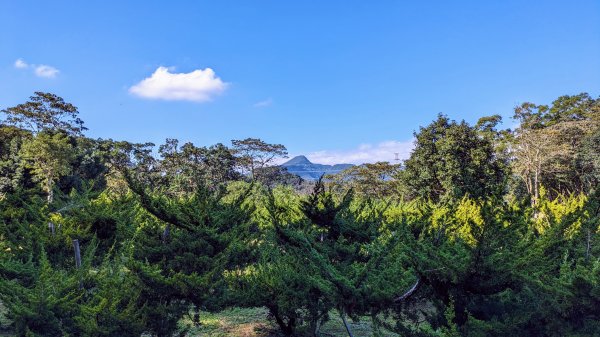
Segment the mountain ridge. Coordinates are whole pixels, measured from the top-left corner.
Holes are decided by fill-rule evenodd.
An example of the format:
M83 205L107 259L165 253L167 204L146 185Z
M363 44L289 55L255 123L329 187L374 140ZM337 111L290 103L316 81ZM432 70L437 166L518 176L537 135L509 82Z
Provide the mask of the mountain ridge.
M288 172L295 174L306 180L318 180L323 174L335 174L354 166L353 164L337 164L331 165L312 163L305 155L300 155L295 157L280 165L281 167L286 168Z

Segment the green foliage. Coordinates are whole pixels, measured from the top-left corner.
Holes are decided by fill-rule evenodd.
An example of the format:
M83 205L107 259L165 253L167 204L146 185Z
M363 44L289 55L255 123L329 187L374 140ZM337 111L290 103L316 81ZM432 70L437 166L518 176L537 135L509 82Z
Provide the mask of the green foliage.
M159 147L159 153L163 159L160 163L161 179L160 186L167 187L166 193L176 196L188 195L192 194L198 189L200 185L210 185L219 186L229 181L237 179L239 175L235 170L235 159L232 151L222 144L214 145L210 147L196 147L191 143L187 143L179 148L179 142L175 139L167 139L165 143Z
M549 105L538 105L527 102L515 108L514 119L521 125L513 131L512 147L515 157L513 163L514 170L524 183L534 204L539 197L540 186L545 186L551 195L574 193L588 193L597 185L594 149L594 138L600 125L600 99L595 99L586 93L572 96L566 95L558 98Z
M53 269L49 263L43 250L37 264L30 260L24 264L5 262L1 267L1 274L6 274L5 269L17 279L7 278L0 280L0 298L8 309L10 318L13 322L16 333L20 336L64 336L76 333L75 326L73 319L78 308L76 304L82 293L78 288L78 283L76 274Z
M37 133L50 130L61 131L71 135L80 136L87 128L83 127L84 122L78 117L79 112L77 108L70 103L65 102L62 98L54 94L41 92L35 92L28 102L12 107L4 109L1 111L5 116L5 124L14 126Z
M330 180L316 182L312 193L304 194L294 191L295 178L268 163L286 154L285 147L253 139L234 141L232 150L224 146L200 147L170 139L157 150L161 157L153 157L153 145L86 138L75 108L52 94L37 93L31 102L2 111L6 116L0 128L0 314L11 333L21 336L171 336L211 330L203 324L216 312L268 312L271 323L287 335L324 335L345 330L346 318L361 323L370 318L373 336L600 336L600 192L598 188L598 101L585 94L560 97L548 107L525 102L514 111L521 124L516 131L498 130L500 116L482 117L475 127L442 116L416 134L417 146L404 167L383 162L355 167ZM83 264L76 268L73 242L79 240ZM42 191L56 197L44 202Z
M48 204L53 202L54 185L57 179L69 173L71 169L71 162L73 158L73 148L68 139L64 134L60 133L51 134L46 132L43 132L36 135L33 140L24 144L21 150L21 155L27 164L26 167L31 169L37 180L42 183L42 187L48 196Z
M280 157L284 158L287 157L287 150L283 144L269 144L260 139L254 138L247 138L243 140L232 140L233 150L238 159L238 164L247 175L249 175L252 180L264 181L263 176L261 171L268 167L276 158Z
M27 139L31 137L30 133L17 128L0 124L0 200L8 193L24 187L29 187L28 173L21 164L22 161L20 151L22 145Z
M342 315L358 318L391 303L405 282L395 282L405 271L394 268L381 268L398 257L397 252L398 240L380 235L383 224L380 219L387 206L369 201L355 201L351 191L340 198L326 191L322 182L318 182L312 194L293 205L282 203L275 193L268 193L266 207L268 213L265 219L268 225L263 226L265 234L259 247L260 255L257 264L228 275L229 282L238 302L250 306L266 306L285 335L293 335L298 329L306 330L311 334L317 334L320 327L328 320L334 309ZM298 209L301 215L287 213L290 207Z
M255 227L250 218L253 208L244 205L244 200L252 189L252 185L228 202L223 200L225 190L212 191L201 186L191 197L171 198L150 195L129 173L125 173L131 188L140 197L140 206L153 216L147 224L139 228L135 235L135 243L131 249L133 261L130 266L142 283L142 297L148 302L149 314L154 318L156 331L162 335L172 331L183 314L192 306L206 310L221 309L227 302L226 286L223 276L226 271L242 268L254 259L252 232Z
M334 190L342 191L345 189L351 188L359 195L370 198L379 198L377 199L403 196L398 194L403 191L401 181L396 178L400 172L400 165L394 165L387 162L379 162L375 163L367 163L363 165L351 167L333 176L326 176L329 181L328 185L331 185Z
M479 136L476 128L470 126L465 122L458 123L450 120L443 115L439 115L436 121L426 127L422 127L419 132L415 133L416 145L409 159L404 162L405 168L402 174L403 181L413 196L438 201L445 198L459 199L466 195L476 198L502 194L505 181L505 164L500 157L496 156L494 148L489 138Z

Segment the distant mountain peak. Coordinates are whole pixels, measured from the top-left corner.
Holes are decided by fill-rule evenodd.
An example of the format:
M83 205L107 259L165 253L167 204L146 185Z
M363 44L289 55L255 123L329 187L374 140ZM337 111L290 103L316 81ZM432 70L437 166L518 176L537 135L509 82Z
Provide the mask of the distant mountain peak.
M352 164L343 164L329 165L319 164L313 163L304 156L303 155L299 155L280 165L285 168L286 168L288 172L295 174L307 180L315 180L319 179L322 175L327 174L335 174L340 172L343 170L353 166Z
M301 165L308 165L313 164L303 155L299 155L282 164L282 166Z

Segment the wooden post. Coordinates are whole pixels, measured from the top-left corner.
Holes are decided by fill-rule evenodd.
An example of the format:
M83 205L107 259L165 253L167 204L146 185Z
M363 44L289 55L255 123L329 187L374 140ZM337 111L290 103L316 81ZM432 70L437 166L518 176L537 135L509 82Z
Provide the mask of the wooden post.
M78 239L74 239L72 240L74 249L75 257L75 261L76 267L78 270L81 266L81 261L80 248Z

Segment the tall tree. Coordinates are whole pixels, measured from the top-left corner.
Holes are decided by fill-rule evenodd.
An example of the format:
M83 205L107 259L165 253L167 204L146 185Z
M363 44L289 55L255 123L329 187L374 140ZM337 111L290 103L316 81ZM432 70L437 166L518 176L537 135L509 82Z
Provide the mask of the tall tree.
M395 165L388 162L378 162L376 163L368 163L357 166L353 166L337 174L327 176L328 184L333 188L340 191L351 187L357 194L371 198L384 198L400 195L402 184L398 177L400 170L400 165Z
M572 96L561 96L549 105L537 105L528 101L515 108L513 119L519 122L519 126L514 130L512 143L513 165L515 173L522 179L535 205L539 197L540 186L544 185L553 195L559 193L578 193L588 191L594 186L587 180L592 165L585 159L590 157L581 154L587 140L600 125L600 99L593 99L586 93Z
M159 165L165 184L172 193L179 194L190 194L197 190L199 185L217 187L229 181L239 179L239 174L236 170L236 160L231 150L222 144L218 144L207 147L198 147L191 143L186 143L180 147L178 139L167 139L165 143L159 147L159 153L162 158Z
M60 132L54 133L43 132L36 135L30 142L26 142L21 149L22 157L26 161L26 166L30 168L36 177L42 184L42 188L47 194L47 202L52 203L54 195L53 190L57 179L69 173L71 169L71 161L73 157L73 148L67 136Z
M78 109L73 105L64 101L64 99L54 94L42 92L35 92L26 103L5 109L1 111L6 117L5 122L7 125L11 125L38 133L45 130L60 130L70 135L80 136L87 128L83 127L84 122L78 117L79 113Z
M451 197L459 199L466 195L476 198L480 198L501 192L503 188L505 177L505 164L502 159L495 155L494 147L490 139L480 136L476 128L472 127L463 121L459 123L450 120L445 116L440 114L437 119L429 125L421 128L419 132L415 133L416 145L409 159L405 161L403 175L404 182L414 196L438 201L444 197Z
M553 145L552 139L557 136L541 129L520 129L515 132L515 140L513 146L512 152L515 157L513 164L513 171L522 179L534 206L539 198L542 175L550 171L550 167L546 165L551 157L555 156L563 150L565 150Z
M252 138L247 138L243 140L232 140L233 148L242 169L248 174L252 180L260 180L261 175L258 171L274 163L277 158L286 158L288 153L286 147L280 144L269 144L260 139Z
M163 331L159 336L171 336L182 314L188 311L190 306L212 310L221 309L226 300L224 292L226 286L223 275L229 270L237 270L243 268L254 259L255 254L253 250L257 240L252 237L256 231L251 230L254 226L251 216L254 208L244 203L253 186L251 185L231 201L225 201L223 190L212 191L206 188L199 188L193 195L175 198L152 192L141 182L132 176L129 171L123 171L124 175L131 189L139 198L141 206L160 222L140 228L139 233L133 254L136 259L130 268L142 279L143 298L151 304L148 309L153 311L156 322L152 322L152 326ZM165 307L158 310L152 306ZM161 311L172 311L165 315Z

